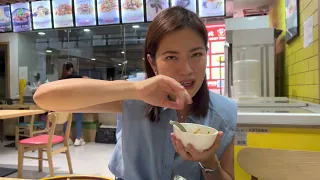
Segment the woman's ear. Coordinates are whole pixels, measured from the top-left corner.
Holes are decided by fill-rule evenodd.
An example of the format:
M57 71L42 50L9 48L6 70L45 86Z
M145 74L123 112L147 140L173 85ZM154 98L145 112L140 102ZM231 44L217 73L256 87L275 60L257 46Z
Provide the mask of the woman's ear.
M155 62L150 55L151 54L147 54L147 59L150 65L153 70L155 75L157 75L157 70Z

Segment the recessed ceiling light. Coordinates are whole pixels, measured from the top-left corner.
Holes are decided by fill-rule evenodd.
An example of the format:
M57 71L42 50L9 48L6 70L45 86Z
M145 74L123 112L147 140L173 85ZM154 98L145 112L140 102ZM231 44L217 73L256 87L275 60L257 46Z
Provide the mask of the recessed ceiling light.
M47 53L51 53L53 51L49 50L46 50Z
M90 60L94 61L97 59L93 58Z
M43 32L38 32L39 35L45 35L47 33Z
M132 28L139 28L141 26L137 25L133 25Z
M84 32L90 32L90 29L84 29Z
M121 53L124 54L126 52L122 51Z
M118 64L120 66L123 64Z

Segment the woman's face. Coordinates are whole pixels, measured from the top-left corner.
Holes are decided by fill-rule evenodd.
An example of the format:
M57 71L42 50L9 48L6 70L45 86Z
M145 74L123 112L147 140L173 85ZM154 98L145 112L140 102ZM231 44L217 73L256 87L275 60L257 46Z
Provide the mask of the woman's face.
M152 62L152 67L155 73L165 75L173 78L179 82L185 87L189 94L193 97L198 91L202 84L205 77L206 63L207 59L207 55L205 44L203 40L199 34L191 29L186 28L171 33L165 36L160 42L159 47L156 53L155 61L151 61L151 57L148 57L149 62Z
M68 71L68 75L71 75L73 71L73 70L72 66Z

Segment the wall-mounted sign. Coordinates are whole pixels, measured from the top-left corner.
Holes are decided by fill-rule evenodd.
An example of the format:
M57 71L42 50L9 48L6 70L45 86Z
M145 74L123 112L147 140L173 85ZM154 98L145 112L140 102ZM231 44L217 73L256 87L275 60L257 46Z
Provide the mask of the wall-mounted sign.
M225 16L225 0L198 0L199 14L200 17L212 17L221 16Z
M122 19L122 23L131 23L144 22L144 0L121 0L121 5Z
M1 5L0 8L0 32L8 32L12 31L11 19L10 6L8 5Z
M76 25L77 27L84 26L95 26L96 24L96 15L95 0L74 0L75 12Z
M29 2L24 2L26 3L20 3L12 4L11 7L12 17L13 27L13 31L16 32L28 31L32 30L31 21L30 7Z
M53 17L53 22L54 28L60 28L69 27L73 27L74 25L73 19L73 15L72 0L54 0L52 1Z
M225 67L224 48L226 37L226 33L225 26L224 24L220 24L218 25L208 25L206 26L208 33L208 46L209 48L207 58L207 65L206 74L208 86L209 90L213 91L219 94L223 94L225 85Z
M147 0L146 3L146 9L147 17L147 21L152 21L159 13L165 9L167 9L169 7L169 3L168 0Z
M38 29L48 29L52 28L52 22L51 9L51 5L50 0L44 0L42 1L35 1L31 2L32 13L33 29L37 30Z
M119 11L120 11L119 5L119 1L117 0L97 0L98 23L99 25L116 24L120 23L120 15Z
M196 8L197 10L196 5L196 1L194 0L171 0L171 6L180 6L185 8L196 13L197 12Z

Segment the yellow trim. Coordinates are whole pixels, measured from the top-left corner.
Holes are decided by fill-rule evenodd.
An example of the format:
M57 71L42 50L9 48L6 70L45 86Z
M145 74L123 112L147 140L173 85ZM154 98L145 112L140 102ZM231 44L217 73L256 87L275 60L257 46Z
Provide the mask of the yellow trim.
M70 178L80 177L82 178L88 178L88 179L87 180L92 180L93 179L89 179L90 178L98 178L108 180L114 180L114 178L110 178L102 176L85 175L66 175L64 176L58 176L43 178L40 180L54 180L60 178L67 178L65 179ZM87 179L83 179L80 179L83 180L85 180ZM76 180L75 178L74 180Z

